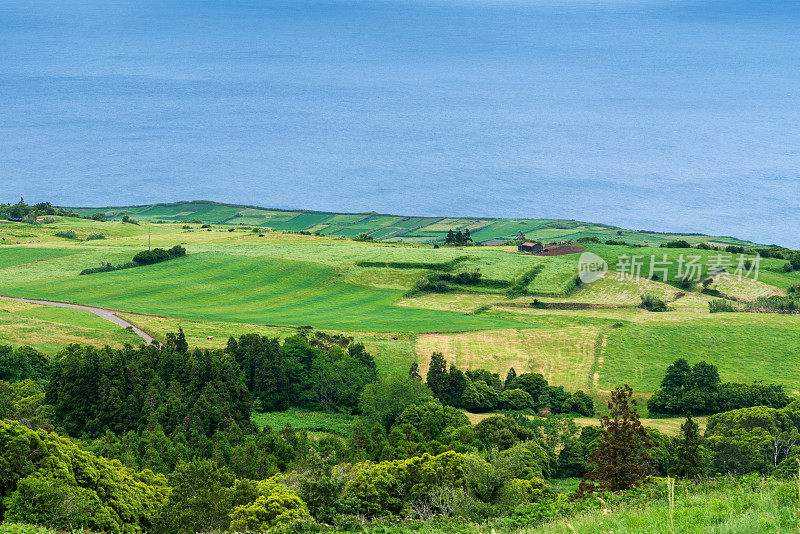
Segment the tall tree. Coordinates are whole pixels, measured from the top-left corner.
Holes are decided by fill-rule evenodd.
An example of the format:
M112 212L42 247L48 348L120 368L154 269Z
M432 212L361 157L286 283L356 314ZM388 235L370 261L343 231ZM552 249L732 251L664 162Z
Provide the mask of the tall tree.
M508 372L504 384L504 389L514 389L514 382L516 378L516 373L515 368L511 367Z
M670 394L679 392L689 388L691 384L692 376L692 368L685 359L682 358L677 360L667 368L664 378L661 383L661 389Z
M419 366L417 362L411 364L409 371L409 378L416 380L421 381L421 376L419 372Z
M434 352L431 357L430 363L426 377L426 383L436 398L441 399L446 393L448 379L446 362L442 352Z
M603 488L616 491L628 489L638 484L641 480L652 472L652 460L648 451L652 443L645 429L641 423L636 408L636 401L632 398L633 390L627 384L613 390L608 405L611 414L600 418L601 430L599 448L593 452L590 461L594 468L585 478L595 481Z
M681 426L681 435L678 439L677 446L677 458L674 470L675 474L682 478L697 478L702 472L702 468L701 447L702 439L699 432L699 425L692 419L691 415L687 415L685 422Z
M179 352L184 353L189 350L189 346L185 336L184 332L180 326L176 339L175 349Z
M463 372L456 367L455 364L451 364L447 380L447 385L445 397L442 401L445 404L453 406L460 406L464 391L467 385L467 380Z

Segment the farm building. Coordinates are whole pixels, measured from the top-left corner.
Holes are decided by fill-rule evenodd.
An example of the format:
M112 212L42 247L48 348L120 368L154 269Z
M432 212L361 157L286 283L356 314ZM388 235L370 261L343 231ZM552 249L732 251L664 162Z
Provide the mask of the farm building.
M518 250L521 252L533 253L537 253L542 252L543 248L541 243L535 242L524 242L518 246Z

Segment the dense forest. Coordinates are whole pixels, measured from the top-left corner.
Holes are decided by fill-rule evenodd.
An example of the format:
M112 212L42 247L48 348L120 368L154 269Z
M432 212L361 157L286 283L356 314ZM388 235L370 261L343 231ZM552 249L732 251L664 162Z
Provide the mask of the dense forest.
M541 374L508 372L506 378L482 369L462 371L435 353L424 378L415 364L405 375L379 375L373 357L351 338L302 329L283 341L253 334L230 339L223 350L190 350L182 331L167 336L166 344L115 349L70 344L51 358L28 347L0 346L0 505L3 519L65 529L80 527L101 531L193 532L214 530L259 531L277 528L300 530L356 530L388 521L425 522L431 519L453 525L528 526L599 507L596 497L648 487L653 477L670 476L696 481L722 475L756 474L787 478L797 471L800 401L791 399L777 386L722 383L714 365L677 360L667 371L660 390L650 399L651 412L710 414L704 435L690 414L675 438L641 424L633 391L627 386L614 389L596 425L578 427L572 418L593 415L598 408L587 394L550 386ZM348 436L315 434L290 428L259 428L251 422L252 412L284 410L293 407L357 416ZM473 425L463 410L493 412ZM581 479L570 491L558 490L563 482Z

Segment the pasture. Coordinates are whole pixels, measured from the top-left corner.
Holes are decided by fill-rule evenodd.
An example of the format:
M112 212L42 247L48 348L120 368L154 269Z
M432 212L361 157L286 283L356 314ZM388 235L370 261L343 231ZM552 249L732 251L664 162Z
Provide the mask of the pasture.
M484 367L504 375L511 366L520 372L542 372L552 384L591 391L595 397L625 381L644 395L656 389L666 367L679 356L693 362L704 359L718 366L724 380L777 382L800 390L795 360L800 346L798 316L736 313L708 314L708 301L714 297L644 278L622 279L613 270L626 255L643 255L642 275L649 274L649 256L678 262L682 254L697 254L707 263L715 251L596 245L586 247L607 260L612 270L601 280L573 289L578 255L547 257L519 254L514 247L444 247L396 242L364 243L338 237L255 230L238 223L295 230L310 224L317 228L343 228L354 235L370 228L380 236L435 234L462 223L484 237L494 236L486 229L498 224L499 232L553 237L582 234L627 238L627 231L575 221L408 218L368 214L323 214L197 204L195 212L189 204L117 210L115 218L126 212L144 221L138 225L58 217L53 224L34 225L0 222L0 236L26 243L0 246L0 294L90 304L125 312L121 315L160 340L181 325L192 347L222 348L228 337L251 333L281 337L292 335L300 325L352 336L374 354L382 373L405 373L415 361L425 370L432 351L442 351L449 361L466 368ZM0 342L31 345L49 351L70 342L118 345L138 342L134 335L85 312L5 304L0 314ZM484 278L512 283L535 269L525 295L510 299L502 287L479 287L444 293L409 293L418 280L443 263L454 265L452 272L480 270ZM719 291L742 300L783 293L800 275L781 271L781 260L764 260L758 281L725 275L714 284ZM186 257L145 267L79 277L80 270L105 263L125 263L149 242L163 248L181 244L189 251ZM667 301L669 312L651 313L638 308L639 297L646 290ZM59 230L75 230L77 240L54 236ZM531 305L535 298L559 309L540 309ZM652 243L671 236L642 233ZM103 233L106 239L86 241L90 233ZM207 230L190 220L215 222ZM147 220L172 221L148 225Z

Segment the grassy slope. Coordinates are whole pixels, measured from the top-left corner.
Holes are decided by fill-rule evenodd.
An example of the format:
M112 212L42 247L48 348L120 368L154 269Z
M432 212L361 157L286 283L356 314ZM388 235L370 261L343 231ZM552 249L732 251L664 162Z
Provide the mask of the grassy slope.
M335 269L312 263L213 253L195 253L186 257L151 266L86 276L71 276L25 283L0 284L0 291L11 295L96 305L132 312L201 320L285 326L310 326L342 330L359 330L370 324L370 330L391 332L465 330L514 326L514 321L487 317L474 317L461 314L399 307L392 304L402 296L402 291L375 288L341 282Z

